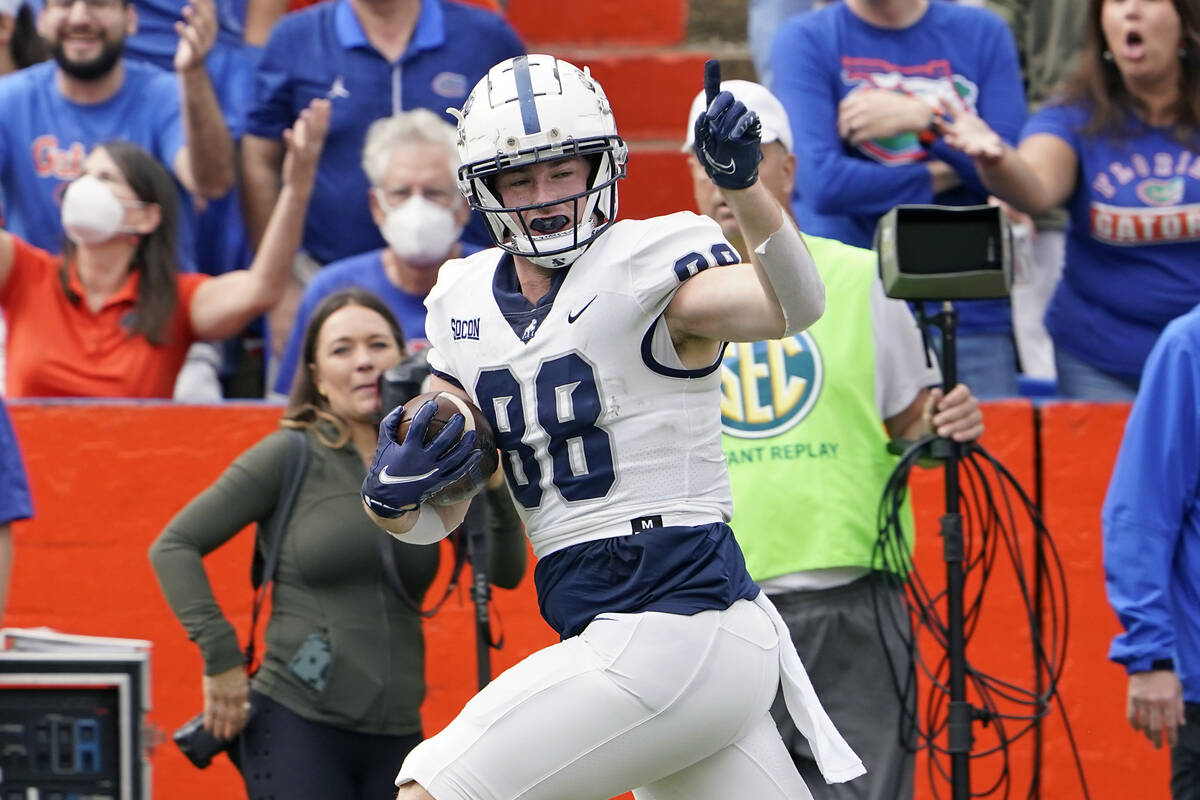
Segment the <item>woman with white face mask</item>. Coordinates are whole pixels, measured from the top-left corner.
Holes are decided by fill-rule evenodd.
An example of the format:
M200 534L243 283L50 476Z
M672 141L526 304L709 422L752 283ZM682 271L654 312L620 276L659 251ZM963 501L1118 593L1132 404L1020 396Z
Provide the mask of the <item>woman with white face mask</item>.
M353 287L366 288L380 297L400 322L411 353L426 345L424 298L435 285L441 264L479 250L459 240L471 213L456 184L457 157L455 128L428 109L415 109L376 121L368 130L361 162L371 184L367 199L374 220L389 246L331 263L320 270L308 284L298 308L273 389L277 394L287 395L295 377L302 334L308 319L322 299L336 291Z
M278 301L298 245L329 118L329 101L315 100L285 135L288 151L284 166L284 185L262 244L250 268L213 277L177 271L175 239L177 221L175 185L166 169L142 148L120 140L96 147L84 160L82 176L67 186L62 198L62 221L69 240L62 257L54 256L0 230L0 304L8 325L6 376L8 396L170 397L177 373L192 342L228 338Z

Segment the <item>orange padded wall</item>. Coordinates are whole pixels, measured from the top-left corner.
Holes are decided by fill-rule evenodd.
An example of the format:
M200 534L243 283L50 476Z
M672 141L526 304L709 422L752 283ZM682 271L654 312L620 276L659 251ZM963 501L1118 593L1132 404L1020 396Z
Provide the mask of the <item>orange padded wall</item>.
M1128 405L1066 403L1043 408L1041 439L1045 460L1044 474L1045 514L1069 578L1069 625L1070 634L1062 690L1093 798L1123 797L1168 800L1169 760L1166 750L1157 751L1125 722L1126 675L1121 668L1107 660L1108 645L1121 628L1106 599L1101 544L1100 511L1128 412ZM1059 715L1047 724L1043 766L1044 798L1082 797L1070 756L1070 745Z
M198 407L163 404L18 404L9 405L33 484L36 519L16 525L16 561L5 625L25 627L44 625L75 633L152 639L153 722L165 735L201 708L200 659L159 594L145 551L168 520L189 498L212 482L236 455L275 428L280 408L256 404ZM1063 694L1094 797L1167 798L1167 758L1130 732L1123 718L1125 676L1104 657L1117 623L1103 596L1098 511L1127 410L1124 406L1061 405L1042 409L1047 519L1067 569L1071 626ZM459 592L427 626L429 696L423 709L427 734L439 731L476 689L473 609L465 592ZM1029 643L1022 631L1017 583L1005 564L996 568L969 652L979 667L1029 686L1032 674ZM224 761L203 772L193 769L167 740L153 753L154 796L179 800L238 796L237 776ZM983 443L1033 492L1034 412L1024 400L987 404L987 433ZM505 649L492 653L493 674L556 639L538 615L530 578L515 591L495 591L495 606L505 638ZM918 513L917 565L932 586L944 585L938 522L943 506L940 471L915 473L912 486ZM218 598L243 632L249 615L248 567L251 537L245 532L206 560ZM1041 774L1044 797L1082 797L1058 711L1047 722ZM1011 761L1013 796L1022 795L1032 772L1032 739L1016 744ZM996 757L975 763L972 782L977 792L999 776ZM918 797L933 797L924 756L918 761ZM990 729L975 726L977 751L995 742ZM1028 559L1032 550L1029 530L1018 536ZM938 781L939 796L949 796L944 782ZM923 640L924 651L930 659L935 651Z

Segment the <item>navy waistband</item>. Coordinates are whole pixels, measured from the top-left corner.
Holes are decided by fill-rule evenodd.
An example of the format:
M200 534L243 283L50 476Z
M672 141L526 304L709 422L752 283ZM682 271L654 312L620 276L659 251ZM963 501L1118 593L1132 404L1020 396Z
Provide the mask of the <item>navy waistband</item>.
M542 616L563 639L579 634L598 614L651 611L692 614L705 610L726 608L739 599L754 599L760 590L747 573L743 556L728 524L716 522L698 526L651 527L641 533L580 543L554 552L538 561L534 577Z

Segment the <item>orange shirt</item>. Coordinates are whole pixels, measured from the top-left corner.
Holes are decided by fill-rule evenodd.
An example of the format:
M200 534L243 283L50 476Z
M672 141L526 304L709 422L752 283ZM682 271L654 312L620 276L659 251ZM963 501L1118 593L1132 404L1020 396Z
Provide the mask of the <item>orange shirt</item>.
M136 272L108 299L100 310L93 313L83 300L72 302L63 288L59 275L60 259L13 236L14 260L8 279L0 289L0 303L7 325L6 368L6 394L10 397L106 397L171 398L177 374L194 339L188 309L195 290L209 277L201 274L178 274L177 279L178 302L167 325L166 344L156 347L140 335L131 334L120 323L135 307L139 278ZM84 290L73 268L68 281L71 290L82 299Z

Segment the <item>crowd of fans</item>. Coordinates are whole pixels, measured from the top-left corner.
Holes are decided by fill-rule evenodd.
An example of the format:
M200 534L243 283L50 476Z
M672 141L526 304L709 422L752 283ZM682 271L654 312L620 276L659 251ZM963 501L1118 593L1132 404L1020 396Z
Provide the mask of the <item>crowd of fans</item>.
M454 0L326 0L312 5L282 0L41 0L0 0L0 340L7 397L129 397L211 401L226 397L293 396L288 412L325 410L331 418L357 420L322 388L339 370L315 350L325 324L344 304L384 333L391 346L370 374L425 346L425 299L443 263L491 246L487 230L458 191L453 109L492 65L524 52L524 43L501 14ZM933 411L970 407L959 439L979 435L974 398L1017 395L1022 375L1040 378L1066 398L1131 401L1160 332L1200 302L1200 274L1194 265L1200 230L1200 20L1194 0L1090 0L1086 15L1070 0L749 0L748 44L763 86L743 84L765 127L762 175L809 239L832 296L854 300L826 317L888 357L848 389L864 396L860 429L898 436L934 422ZM959 376L971 390L944 398L925 389L937 379L904 305L884 299L870 272L877 219L898 203L1003 204L1018 239L1013 300L960 303ZM853 585L869 570L853 553L826 563L795 552L794 564L777 556L753 577L796 601L794 627L811 624L813 590ZM0 506L0 612L11 547L6 523L30 514L23 474ZM731 242L743 244L718 191L696 170L696 209L721 221ZM236 712L247 695L234 642L227 637L204 656L237 677ZM321 442L354 467L373 446L374 426L359 420L364 443ZM910 784L911 762L897 757L880 782ZM797 582L797 574L842 569L835 584ZM1146 672L1173 672L1175 666L1138 650ZM255 514L248 512L212 535L226 538ZM395 737L420 733L416 723L379 731ZM1182 711L1184 694L1175 691L1166 712ZM220 542L188 545L191 558ZM847 365L865 351L846 344ZM10 440L0 405L0 443ZM356 506L356 482L341 494ZM319 436L318 414L303 424Z
M294 377L296 344L312 306L333 290L358 285L381 294L401 321L412 350L422 343L423 304L441 262L491 244L479 219L468 214L454 187L455 160L449 114L490 65L524 51L522 41L500 14L453 0L330 0L304 8L275 0L67 0L0 0L0 72L0 103L13 112L0 119L0 193L3 227L18 240L53 257L63 302L89 311L70 326L101 325L81 359L126 363L132 338L144 337L175 381L27 381L11 357L5 371L8 396L82 395L170 397L195 401L285 395ZM1019 394L1021 376L1040 378L1043 393L1061 370L1058 393L1084 399L1130 399L1148 348L1166 323L1200 299L1200 284L1174 255L1195 237L1185 216L1189 198L1198 191L1187 162L1194 152L1196 88L1187 83L1166 94L1166 116L1147 125L1122 122L1140 108L1137 80L1068 3L997 0L861 2L857 0L755 0L748 5L748 45L762 82L781 99L793 122L797 164L791 208L804 232L870 248L877 218L898 203L1005 203L1018 238L1013 300L960 303L960 375L983 397ZM87 269L63 224L65 188L84 173L84 158L114 139L134 144L167 168L175 185L174 257L163 279L181 287L252 266L280 197L286 132L314 98L330 103L330 126L307 205L288 210L302 219L302 236L269 309L233 336L212 342L192 331L164 339L144 335L165 311L147 309L146 241L133 220L147 205L125 205L108 245L142 239L139 251L102 286L73 287ZM1031 111L1027 135L1037 142L1087 128L1073 148L1084 170L1075 187L1028 187L1018 194L940 128L951 118L979 119L1004 144L1016 149ZM1180 234L1116 240L1092 229L1094 204L1120 189L1163 220L1181 208ZM9 329L22 312L9 285L0 289ZM1161 138L1156 152L1122 161L1124 148ZM1194 69L1196 55L1180 43L1179 59ZM1132 266L1114 273L1107 258ZM1197 34L1185 18L1184 40ZM1148 161L1169 158L1178 170ZM1093 87L1083 75L1105 74Z
M499 14L453 1L326 2L290 13L275 0L194 0L46 0L42 9L7 1L0 5L1 64L16 72L0 81L0 100L7 112L0 124L0 199L5 240L0 296L7 328L6 396L172 397L194 401L263 396L273 386L285 393L293 380L295 352L278 368L288 341L298 341L312 305L334 289L356 284L383 293L415 347L423 340L424 298L443 260L479 249L488 239L457 193L450 107L461 107L469 90L492 64L525 51L519 37ZM296 165L292 134L303 114L325 107L312 187L290 185ZM56 364L22 356L53 325L71 333L52 349ZM164 166L166 183L142 190L128 162ZM192 295L219 296L218 321L199 313ZM245 293L222 279L247 273L255 277L256 292ZM115 162L103 175L86 166L96 152L108 152ZM374 144L364 152L369 127L382 123ZM302 315L296 313L306 287L317 275Z

